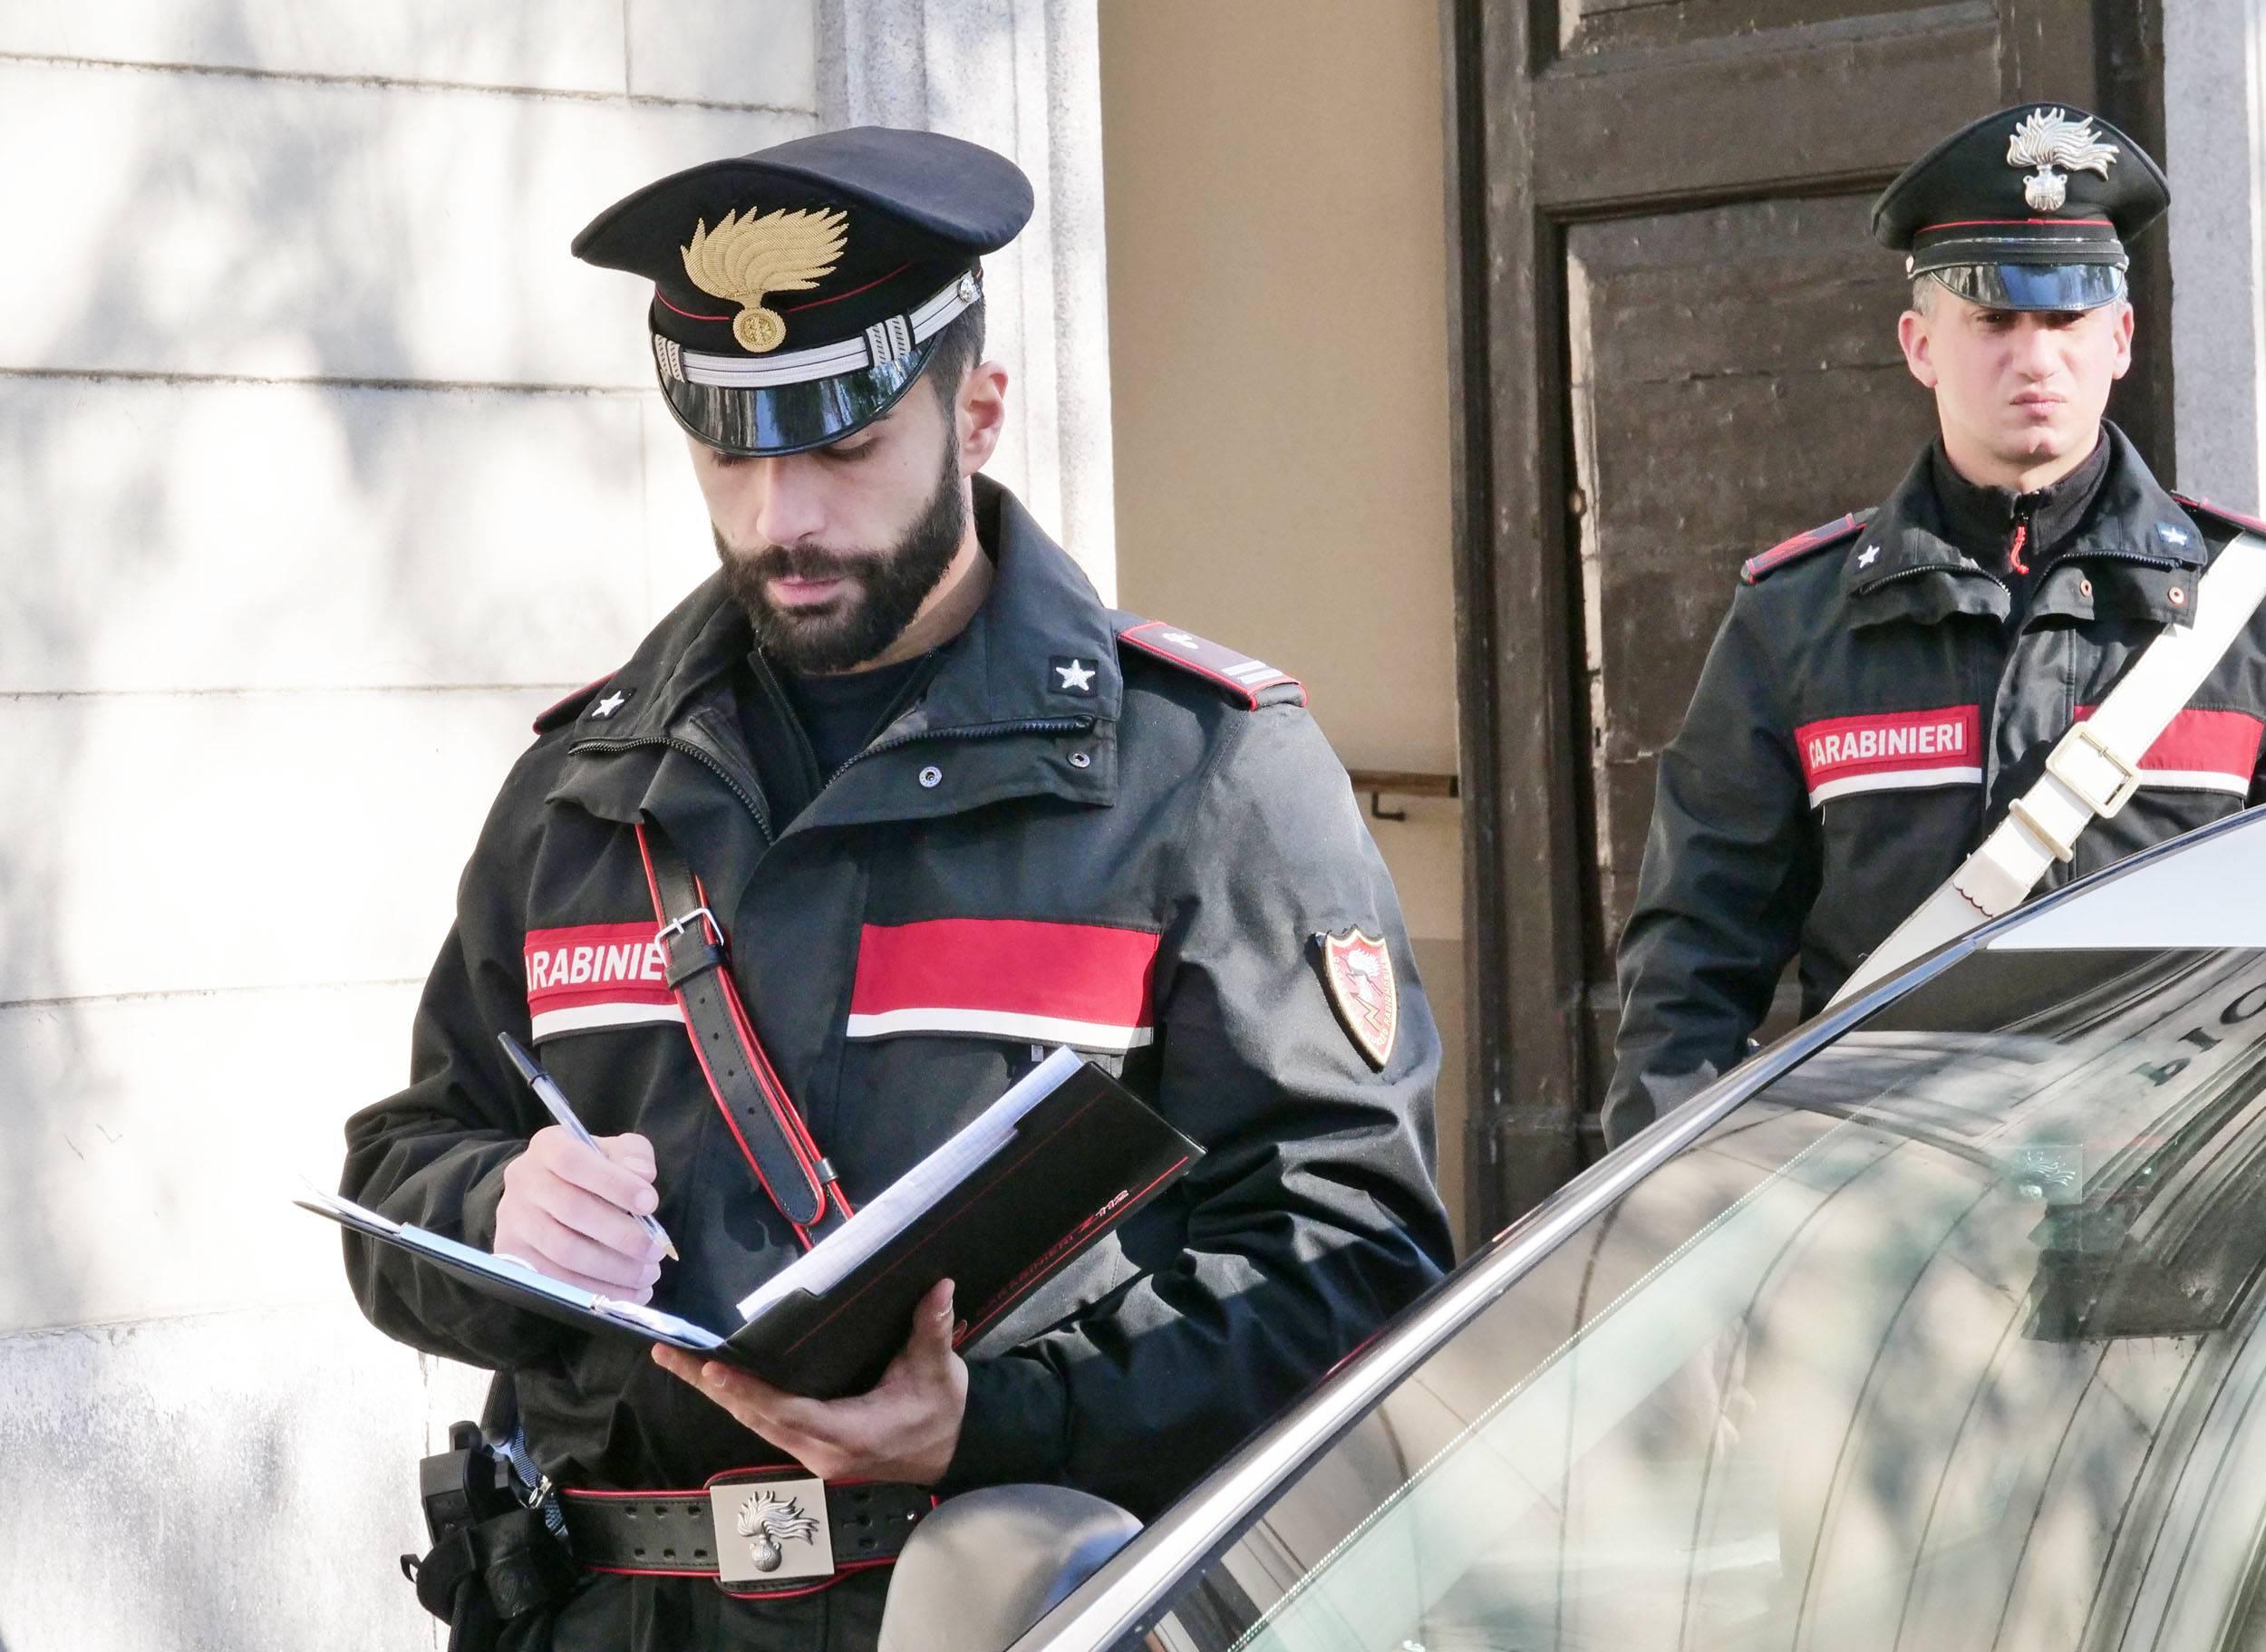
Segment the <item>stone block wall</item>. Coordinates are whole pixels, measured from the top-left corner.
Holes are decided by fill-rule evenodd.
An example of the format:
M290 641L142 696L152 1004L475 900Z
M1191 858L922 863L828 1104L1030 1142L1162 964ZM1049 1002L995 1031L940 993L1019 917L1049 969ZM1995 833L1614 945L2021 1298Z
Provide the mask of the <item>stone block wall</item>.
M679 438L651 391L638 285L567 256L573 231L616 195L675 168L816 130L817 0L22 0L0 11L0 219L11 228L0 274L0 743L11 772L0 793L0 1650L439 1646L393 1560L421 1542L413 1465L450 1419L477 1407L482 1378L379 1338L346 1299L334 1232L286 1203L302 1177L332 1183L345 1114L402 1081L413 996L446 928L456 876L494 788L543 704L612 666L713 560Z
M1100 42L1096 0L827 0L818 9L818 83L820 112L827 127L874 123L934 130L985 145L1014 159L1032 179L1036 199L1032 221L1013 244L985 260L987 352L1010 368L1012 424L987 472L1014 491L1082 565L1107 601L1117 597L1109 299L1104 237ZM1133 294L1135 305L1173 301L1170 295Z
M1016 378L1010 440L994 466L1110 589L1113 560L1094 0L11 0L0 18L0 752L11 761L0 796L0 1652L441 1646L393 1560L421 1543L413 1464L480 1401L483 1375L409 1352L368 1328L345 1297L334 1233L286 1203L303 1181L333 1183L345 1115L402 1082L414 997L448 923L457 872L536 710L620 662L652 622L714 565L680 436L652 391L639 283L572 261L569 238L601 206L665 171L831 126L871 121L952 130L1009 152L1032 174L1041 205L1023 243L992 261L992 340Z

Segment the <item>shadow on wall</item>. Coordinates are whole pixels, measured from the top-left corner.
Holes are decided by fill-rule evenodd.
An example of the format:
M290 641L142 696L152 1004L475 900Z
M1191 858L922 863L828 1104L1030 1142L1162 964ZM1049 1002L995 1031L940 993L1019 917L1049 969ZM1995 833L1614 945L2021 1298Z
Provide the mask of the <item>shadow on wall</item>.
M402 389L402 381L534 379L547 352L590 366L500 290L469 285L438 315L400 266L479 210L498 244L537 232L563 287L578 271L531 201L559 197L557 129L587 105L228 76L31 65L5 70L24 97L0 118L90 136L103 188L73 194L62 305L0 323L0 535L11 591L0 612L0 678L19 797L0 816L0 1335L119 1313L143 1261L116 1234L178 1234L192 1251L245 1189L208 1185L135 1126L168 1105L166 1073L231 1103L195 1126L227 1153L305 1115L312 1077L282 1029L217 1053L222 1074L181 1071L215 1052L205 1036L177 1050L125 1048L138 1032L255 1025L249 990L399 977L402 963L356 935L355 901L383 910L395 845L356 832L435 783L430 739L324 745L334 710L369 703L371 690L566 681L545 648L611 650L613 618L643 613L636 401L620 391ZM140 1481L154 1506L131 1512L152 1589L140 1596L179 1647L244 1646L250 1575L229 1553L293 1550L282 1513L324 1473L319 1441L254 1418L230 1445ZM53 1451L82 1489L108 1471L68 1447L102 1435L96 1414L168 1410L166 1390L137 1391L105 1352L71 1391L34 1393L64 1367L31 1348L0 1411L50 1419ZM79 1568L64 1562L0 1577L10 1623L39 1622ZM203 6L206 51L220 61L258 61L247 26ZM334 876L276 899L275 866L307 865L323 838ZM0 1462L0 1500L27 1521L37 1493ZM513 7L500 23L536 40L550 24L538 7ZM214 1529L216 1502L276 1530ZM496 199L450 200L468 175ZM627 502L594 525L586 507L601 497ZM550 584L508 573L564 562ZM462 854L484 796L463 807ZM507 575L467 577L492 552ZM452 171L453 149L489 151Z
M96 139L102 188L80 193L61 299L1 328L0 540L14 549L0 670L27 792L0 861L0 1095L17 1099L0 1158L12 1268L36 1280L37 1324L73 1324L88 1308L87 1208L88 1164L126 1091L165 1063L118 1048L119 999L402 977L430 959L438 927L405 949L363 935L354 903L384 903L353 866L383 862L399 845L354 832L434 784L430 741L326 749L325 727L368 732L369 689L580 681L615 661L624 613L641 618L638 419L634 394L557 382L533 394L402 386L402 382L599 380L593 356L503 290L467 285L441 314L405 263L439 246L468 275L484 238L572 285L582 275L538 201L558 202L561 130L590 150L609 117L577 101L35 65L22 69L17 116ZM277 861L296 869L317 835L332 836L334 877L301 891L330 912L336 932L311 950L300 917L259 892ZM261 1108L300 1097L306 1076L237 1049L236 1128L256 1135ZM137 1218L190 1233L201 1212L177 1167L148 1164L126 1178L152 1197ZM260 61L244 14L202 6L199 42L212 62ZM486 37L509 28L535 55L547 25L536 8L516 8L478 26L485 58L510 55ZM449 191L480 187L479 234Z

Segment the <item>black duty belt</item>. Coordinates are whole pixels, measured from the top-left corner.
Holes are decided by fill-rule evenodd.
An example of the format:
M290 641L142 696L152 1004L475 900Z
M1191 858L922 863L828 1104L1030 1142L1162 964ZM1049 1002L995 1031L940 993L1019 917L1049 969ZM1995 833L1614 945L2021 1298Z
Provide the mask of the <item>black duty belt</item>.
M895 1562L915 1526L935 1504L931 1491L905 1483L825 1483L797 1466L730 1471L695 1490L628 1492L561 1489L557 1493L575 1562L589 1570L615 1574L709 1579L735 1595L756 1597L812 1593L855 1571Z

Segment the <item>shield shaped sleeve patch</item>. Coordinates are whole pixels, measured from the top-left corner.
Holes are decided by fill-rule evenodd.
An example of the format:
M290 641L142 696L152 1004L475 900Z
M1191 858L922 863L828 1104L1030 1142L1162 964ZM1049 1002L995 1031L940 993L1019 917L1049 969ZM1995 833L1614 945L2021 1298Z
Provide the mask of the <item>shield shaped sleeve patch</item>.
M1398 1024L1398 991L1390 952L1384 942L1355 927L1341 932L1320 935L1324 977L1332 1007L1353 1042L1372 1067L1381 1071L1390 1058L1396 1039Z

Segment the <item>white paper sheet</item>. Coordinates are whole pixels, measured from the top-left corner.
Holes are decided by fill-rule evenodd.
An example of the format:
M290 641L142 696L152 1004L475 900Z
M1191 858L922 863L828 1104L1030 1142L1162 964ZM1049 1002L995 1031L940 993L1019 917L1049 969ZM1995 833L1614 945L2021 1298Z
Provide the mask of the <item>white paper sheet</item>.
M775 1303L799 1290L820 1297L921 1217L1012 1139L1022 1117L1080 1068L1083 1058L1068 1047L1060 1048L992 1105L831 1234L738 1304L743 1320L751 1322Z

